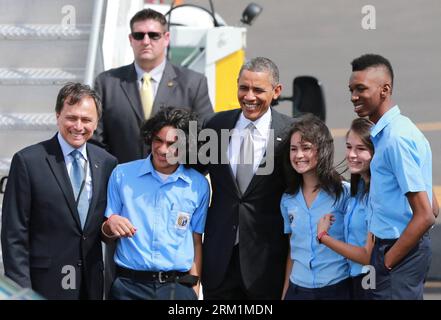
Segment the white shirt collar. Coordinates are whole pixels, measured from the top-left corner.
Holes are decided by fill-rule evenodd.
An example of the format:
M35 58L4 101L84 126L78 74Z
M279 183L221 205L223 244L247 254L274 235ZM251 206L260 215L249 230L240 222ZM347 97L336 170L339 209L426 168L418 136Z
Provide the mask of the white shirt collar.
M152 69L149 73L154 82L159 83L162 77L165 67L166 63L166 59L164 59L159 65ZM144 70L137 64L135 60L134 64L137 75L137 80L140 81L143 77L144 73L148 72Z
M272 116L271 115L271 108L268 108L268 109L261 117L254 121L253 122L254 125L258 132L260 136L265 137L267 136L268 131L270 128ZM242 112L235 127L235 128L241 131L242 130L246 128L246 127L251 121L244 116Z

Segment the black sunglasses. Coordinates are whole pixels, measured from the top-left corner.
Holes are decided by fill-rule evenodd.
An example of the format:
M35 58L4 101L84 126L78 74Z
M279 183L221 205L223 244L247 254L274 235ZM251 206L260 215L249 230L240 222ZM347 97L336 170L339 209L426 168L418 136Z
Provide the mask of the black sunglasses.
M131 34L134 39L140 41L138 40L143 40L146 34L147 34L150 40L159 40L162 36L163 33L157 32L132 32Z

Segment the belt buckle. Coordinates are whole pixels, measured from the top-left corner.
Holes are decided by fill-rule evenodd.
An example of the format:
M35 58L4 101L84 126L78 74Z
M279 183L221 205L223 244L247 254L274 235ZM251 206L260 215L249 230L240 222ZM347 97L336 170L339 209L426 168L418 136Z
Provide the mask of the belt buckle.
M158 274L158 280L160 284L161 282L161 284L166 282L167 278L166 273L162 271L159 271Z

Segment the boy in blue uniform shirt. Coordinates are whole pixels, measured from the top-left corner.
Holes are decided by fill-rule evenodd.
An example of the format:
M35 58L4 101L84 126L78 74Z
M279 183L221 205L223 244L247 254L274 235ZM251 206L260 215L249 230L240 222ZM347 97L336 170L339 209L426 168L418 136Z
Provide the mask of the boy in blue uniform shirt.
M199 279L202 263L202 239L209 200L209 186L205 177L196 171L176 162L174 158L177 154L176 146L182 145L183 141L179 141L183 136L177 132L184 133L188 147L189 127L190 121L195 120L194 116L186 110L166 108L145 123L141 130L146 142L151 144L151 154L145 159L134 161L117 166L113 172L109 182L107 207L105 215L108 219L103 225L103 236L118 239L114 260L116 264L116 277L110 290L110 299L197 299L199 290Z
M373 299L423 299L423 282L431 261L431 245L427 232L434 222L431 205L432 199L432 156L430 146L427 140L417 127L408 118L401 115L399 107L393 104L391 98L393 86L393 71L389 61L381 56L368 53L352 61L352 72L349 84L354 111L361 117L367 117L375 124L371 132L371 137L375 150L375 154L371 162L371 177L369 206L372 216L370 224L370 231L375 237L375 243L370 262L376 269L376 288L373 292Z

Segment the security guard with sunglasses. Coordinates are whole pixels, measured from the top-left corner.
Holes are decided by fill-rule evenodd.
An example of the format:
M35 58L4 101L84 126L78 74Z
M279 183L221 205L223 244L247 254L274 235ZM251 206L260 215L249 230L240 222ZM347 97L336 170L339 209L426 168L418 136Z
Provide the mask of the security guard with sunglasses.
M128 37L134 56L134 63L101 73L95 80L94 88L102 98L103 110L103 116L94 135L94 141L104 147L122 163L145 158L149 151L149 147L142 140L139 134L139 130L145 120L156 114L163 107L171 106L184 108L196 113L199 119L203 120L213 113L213 108L209 98L207 80L205 76L189 69L172 65L166 58L166 49L170 41L170 35L167 29L167 22L163 14L151 9L143 9L135 14L130 21L131 32Z

